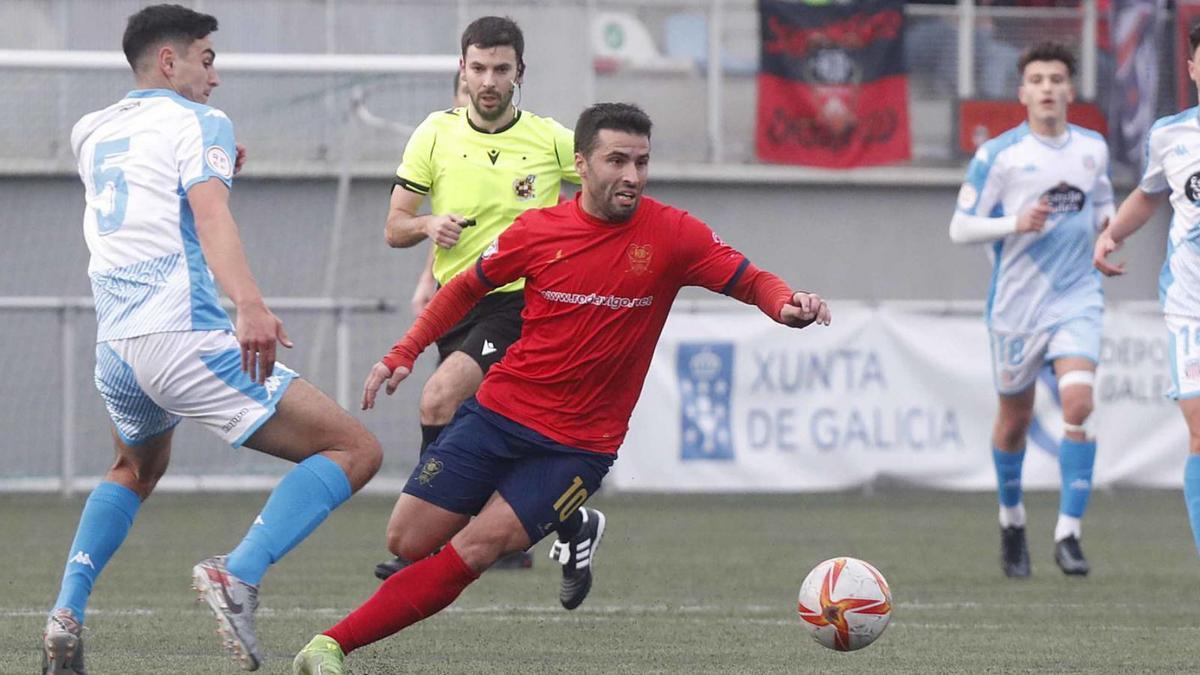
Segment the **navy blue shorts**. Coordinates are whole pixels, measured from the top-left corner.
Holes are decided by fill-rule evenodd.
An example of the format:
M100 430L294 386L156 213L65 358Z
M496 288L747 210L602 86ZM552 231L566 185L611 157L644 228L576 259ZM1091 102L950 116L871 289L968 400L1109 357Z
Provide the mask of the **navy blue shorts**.
M597 491L616 456L566 446L484 407L473 396L464 402L436 441L427 448L402 491L454 513L476 515L494 493L498 492L511 506L534 544L553 531Z

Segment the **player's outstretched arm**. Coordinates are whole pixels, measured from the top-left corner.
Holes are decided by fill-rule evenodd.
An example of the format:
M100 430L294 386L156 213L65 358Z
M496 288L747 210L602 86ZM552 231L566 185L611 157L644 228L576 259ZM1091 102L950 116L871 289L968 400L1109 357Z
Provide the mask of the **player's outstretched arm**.
M273 372L277 342L289 348L294 346L287 335L282 322L267 307L247 262L237 226L228 205L229 189L220 179L213 178L195 185L188 190L187 197L195 218L196 229L203 254L219 285L235 303L237 338L241 346L242 369L258 382L264 382Z
M792 327L803 328L815 322L827 326L832 318L828 305L818 294L806 291L793 291L791 287L779 277L758 267L747 261L740 275L729 292L730 296L745 303L756 305L762 312L775 321Z
M372 408L379 388L384 381L388 381L387 394L392 395L400 382L409 374L416 359L422 351L462 319L474 305L492 289L479 278L474 270L466 270L458 275L434 295L433 299L417 318L409 330L378 363L374 364L365 381L362 405L364 410Z
M385 229L385 237L388 245L394 248L408 248L427 238L442 248L451 248L456 244L468 219L457 214L427 215L418 216L416 213L424 199L423 195L398 187L393 189Z
M1168 192L1150 194L1139 188L1134 189L1122 203L1108 224L1098 236L1094 248L1093 262L1095 267L1107 276L1116 276L1125 273L1125 264L1109 262L1108 256L1120 248L1126 239L1148 222L1161 203L1166 200Z

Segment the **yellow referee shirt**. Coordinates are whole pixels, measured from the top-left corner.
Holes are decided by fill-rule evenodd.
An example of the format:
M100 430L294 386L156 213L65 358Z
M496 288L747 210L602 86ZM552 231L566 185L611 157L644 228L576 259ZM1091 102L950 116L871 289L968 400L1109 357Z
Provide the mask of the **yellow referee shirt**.
M444 285L462 270L472 266L488 245L525 210L557 204L562 180L581 182L574 167L573 132L552 119L519 110L511 123L491 134L471 124L464 107L432 113L417 127L406 146L401 163L396 172L396 185L416 193L430 196L432 214L454 213L476 221L475 225L464 229L458 242L450 249L436 247L432 273L439 284ZM495 292L512 292L524 287L524 279L499 288Z

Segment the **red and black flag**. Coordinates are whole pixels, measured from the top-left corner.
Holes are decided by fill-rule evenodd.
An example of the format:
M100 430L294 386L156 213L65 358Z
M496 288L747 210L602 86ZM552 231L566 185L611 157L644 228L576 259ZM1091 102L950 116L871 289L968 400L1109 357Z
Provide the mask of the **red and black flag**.
M864 0L850 4L812 5L784 0L759 0L762 41L761 69L758 78L758 102L756 144L759 158L764 161L839 168L884 164L911 158L907 81L903 54L904 0Z

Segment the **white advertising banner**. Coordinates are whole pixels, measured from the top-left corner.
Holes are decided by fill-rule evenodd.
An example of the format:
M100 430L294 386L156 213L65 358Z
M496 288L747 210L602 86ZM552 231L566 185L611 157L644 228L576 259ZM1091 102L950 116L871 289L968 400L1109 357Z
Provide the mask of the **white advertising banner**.
M844 489L884 480L943 489L982 490L995 488L990 439L997 405L991 376L988 339L982 316L917 310L903 304L875 306L846 302L833 304L834 325L796 331L773 323L753 310L731 304L728 312L673 312L664 330L620 456L606 483L625 491L823 491ZM1186 428L1176 405L1164 395L1170 383L1166 354L1167 336L1161 314L1140 305L1108 308L1091 426L1098 439L1095 485L1179 486L1187 450ZM1026 488L1058 488L1057 451L1062 422L1052 374L1047 370L1038 383L1036 414L1030 431L1023 477Z

